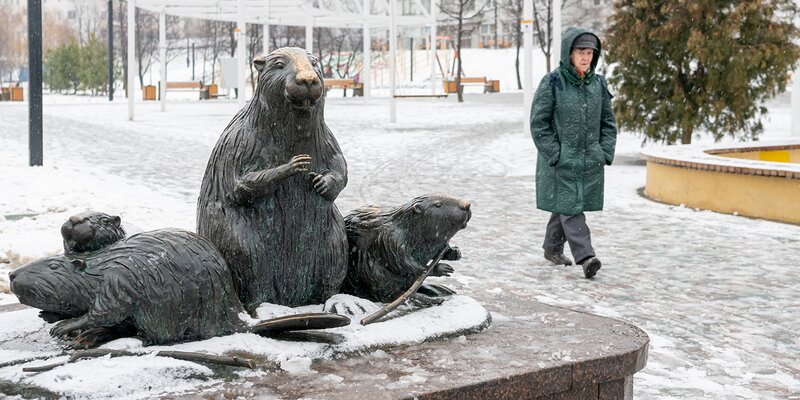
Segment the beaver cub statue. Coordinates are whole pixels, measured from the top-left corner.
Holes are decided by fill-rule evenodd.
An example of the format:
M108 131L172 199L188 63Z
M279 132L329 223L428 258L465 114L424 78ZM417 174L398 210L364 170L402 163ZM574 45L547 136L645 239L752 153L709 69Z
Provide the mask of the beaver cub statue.
M119 216L113 216L105 213L94 211L87 211L72 216L62 225L61 230L66 255L97 251L114 243L129 235L142 232L139 228L127 224L123 225Z
M344 218L350 250L348 272L341 292L378 302L391 302L401 296L427 268L426 264L443 250L447 248L442 260L460 260L461 254L458 248L449 246L449 241L457 232L466 227L471 215L470 202L442 194L431 194L418 197L405 204L395 207L369 206L356 209ZM439 262L430 276L448 276L454 271L450 265Z
M346 325L350 321L343 317L319 314L299 315L263 321L251 328L239 315L245 311L236 295L227 265L215 247L207 240L191 232L175 229L163 229L132 235L94 252L77 257L62 255L43 258L18 268L10 274L10 287L21 303L37 308L50 315L59 315L61 320L50 331L54 337L71 338L73 347L92 347L103 342L121 337L138 335L148 345L196 340L239 332L269 333L278 327L295 326L302 320L320 328Z
M215 245L230 265L236 290L245 307L252 309L264 302L293 306L321 303L337 292L345 277L347 266L347 241L342 217L334 201L347 183L347 165L337 142L324 120L324 87L320 67L312 55L300 48L281 48L264 57L258 57L252 62L258 73L258 84L253 98L233 119L223 132L211 154L202 183L197 208L197 232Z

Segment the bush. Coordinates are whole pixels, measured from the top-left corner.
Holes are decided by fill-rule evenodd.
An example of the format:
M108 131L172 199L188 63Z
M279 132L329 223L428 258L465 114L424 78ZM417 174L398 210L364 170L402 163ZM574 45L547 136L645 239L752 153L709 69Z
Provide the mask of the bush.
M79 90L88 91L93 95L107 92L107 75L108 61L106 44L92 34L84 45L80 46L74 41L50 50L44 60L44 81L52 91L75 93Z
M75 40L53 49L46 56L44 62L44 80L50 89L58 92L69 91L75 93L78 89L80 81L79 77L80 57L80 48Z

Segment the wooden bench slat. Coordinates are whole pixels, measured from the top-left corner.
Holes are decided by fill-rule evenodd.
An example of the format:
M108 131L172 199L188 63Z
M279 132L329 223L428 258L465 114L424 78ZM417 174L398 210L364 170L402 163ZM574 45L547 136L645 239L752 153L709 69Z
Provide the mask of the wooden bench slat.
M168 89L202 89L203 85L199 82L189 81L191 82L167 82L166 87Z
M462 84L467 83L486 83L486 77L463 77L462 76L461 81Z
M335 87L340 87L344 88L351 87L355 86L357 84L351 79L324 79L324 87L328 88Z

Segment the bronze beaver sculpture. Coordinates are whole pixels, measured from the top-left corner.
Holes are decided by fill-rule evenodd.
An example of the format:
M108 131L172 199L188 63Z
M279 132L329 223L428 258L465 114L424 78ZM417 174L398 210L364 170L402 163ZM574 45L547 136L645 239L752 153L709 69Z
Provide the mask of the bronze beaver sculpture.
M350 251L348 272L341 292L380 302L391 302L403 294L426 269L426 263L447 247L442 260L460 260L461 254L457 247L449 247L449 240L460 230L465 228L471 216L470 203L447 195L432 194L418 197L398 207L369 206L356 209L345 217L345 222ZM446 276L453 271L451 266L440 262L430 276Z
M221 135L210 157L201 186L197 210L197 233L208 239L219 249L231 268L234 286L245 308L252 309L265 302L292 306L321 303L337 292L345 276L347 267L347 241L342 217L334 201L347 182L347 167L338 143L323 120L324 104L322 75L316 60L304 50L297 48L283 48L254 60L254 66L259 71L257 88L253 98L233 119Z
M160 344L201 339L238 332L250 331L261 334L269 333L278 325L292 328L314 326L321 328L347 325L346 317L316 314L264 321L251 328L239 316L245 311L237 296L225 261L209 241L191 232L175 229L162 229L132 235L97 251L76 257L61 255L44 258L18 268L10 274L10 287L21 303L40 309L51 317L58 315L61 320L50 331L55 337L73 337L75 347L89 347L118 337L138 335L146 345Z
M121 220L119 216L114 216L100 212L88 211L71 216L61 227L61 233L63 238L65 253L68 254L88 252L92 252L98 250L114 243L125 237L127 233L121 224Z

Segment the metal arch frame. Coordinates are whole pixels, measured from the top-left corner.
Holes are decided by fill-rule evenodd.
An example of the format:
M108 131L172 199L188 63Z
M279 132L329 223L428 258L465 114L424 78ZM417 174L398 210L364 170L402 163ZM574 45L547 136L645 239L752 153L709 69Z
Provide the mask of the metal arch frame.
M362 28L364 23L369 23L371 28L389 28L391 23L388 0L371 0L370 13L366 16L362 0L242 0L244 11L244 22L254 24L305 26L309 18L313 20L313 27L350 28ZM159 13L163 10L168 15L233 22L239 22L238 8L239 0L135 0L136 7ZM431 11L436 5L432 0L427 10L421 0L409 0L420 11L420 15L396 15L396 24L407 26L425 26L431 23Z
M390 30L390 59L395 61L397 26L429 26L431 33L431 40L433 44L436 30L436 17L439 0L429 0L429 9L425 8L422 0L407 0L420 11L420 15L397 15L397 0L128 0L128 48L129 60L135 57L134 13L137 7L159 14L160 50L163 61L165 46L164 28L166 15L235 22L241 36L246 36L247 22L252 24L306 26L306 48L310 51L311 34L313 27L350 28L363 29L365 54L369 53L370 30L376 28ZM128 62L128 117L131 122L134 118L134 78L137 74L136 63ZM394 97L395 88L396 62L391 62L390 107L391 123L396 121L396 101ZM166 111L166 68L162 68L161 110ZM369 101L371 83L368 76L363 77L365 100ZM239 103L243 108L245 102L245 90L240 90ZM239 41L237 53L244 54L244 41ZM244 76L240 74L238 87L245 89ZM239 70L244 70L244 58L239 58ZM432 86L436 86L432 73ZM263 29L267 36L269 29Z

